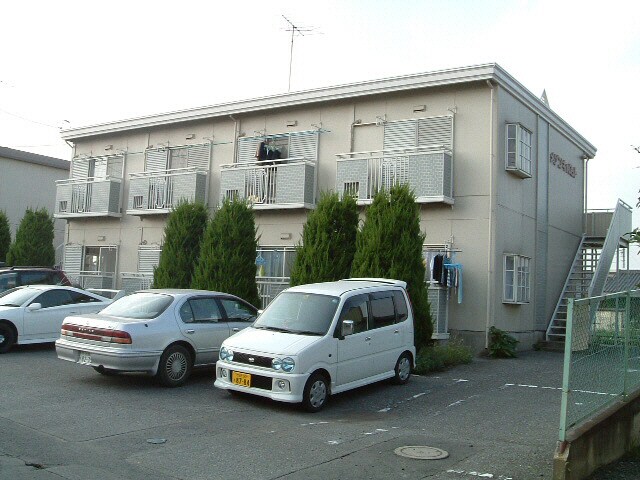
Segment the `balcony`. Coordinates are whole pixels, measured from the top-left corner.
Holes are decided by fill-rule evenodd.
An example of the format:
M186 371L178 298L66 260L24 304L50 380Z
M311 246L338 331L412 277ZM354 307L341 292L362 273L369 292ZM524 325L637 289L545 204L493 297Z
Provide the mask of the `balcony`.
M253 208L257 210L299 208L313 209L315 205L316 175L316 163L303 157L294 157L285 159L256 162L238 163L222 165L221 174L221 199L230 198L247 199L253 204Z
M126 213L132 215L167 214L182 199L193 202L207 203L207 183L208 171L192 167L175 169L134 173L130 174L129 198Z
M65 273L73 285L85 289L93 288L94 289L111 289L115 288L115 274L107 272L86 271L82 271L75 273L67 271Z
M121 274L121 281L122 279L121 288L128 294L129 294L139 290L143 290L147 289L152 288L153 280L153 274L147 273L143 273L125 272Z
M122 180L118 178L108 177L104 178L70 179L56 181L56 200L54 214L54 218L68 218L101 217L107 216L114 217L121 217L121 202Z
M395 184L408 184L415 194L417 203L438 203L453 204L453 164L451 151L443 148L418 147L409 149L349 153L337 155L336 191L343 195L353 195L359 205L366 205L371 203L376 192L380 190L388 190Z

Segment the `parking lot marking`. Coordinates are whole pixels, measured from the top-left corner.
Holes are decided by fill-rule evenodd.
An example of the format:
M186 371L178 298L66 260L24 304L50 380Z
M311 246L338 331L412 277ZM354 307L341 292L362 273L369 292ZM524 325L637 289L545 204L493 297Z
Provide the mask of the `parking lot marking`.
M446 473L453 473L465 476L471 476L475 477L492 479L501 480L513 480L513 478L511 477L501 475L497 476L493 474L489 473L482 473L474 471L469 471L469 472L462 470L453 469L449 469Z
M325 421L320 421L318 422L313 422L301 424L301 426L313 426L318 425L329 424L329 422Z
M504 389L508 387L513 387L513 386L525 388L537 388L551 390L562 390L562 388L560 387L538 386L536 385L522 384L506 383L499 389ZM573 392L584 393L589 394L600 395L619 396L619 394L606 392L588 391L589 390L572 389Z

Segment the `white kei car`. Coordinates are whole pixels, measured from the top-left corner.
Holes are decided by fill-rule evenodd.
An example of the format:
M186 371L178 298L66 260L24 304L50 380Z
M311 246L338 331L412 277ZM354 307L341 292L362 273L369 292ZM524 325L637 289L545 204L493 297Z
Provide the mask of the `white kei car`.
M401 385L408 380L415 361L413 314L404 281L385 279L350 279L340 281L296 286L285 290L276 297L252 325L224 341L217 362L215 386L232 392L244 392L285 402L301 403L306 410L313 412L320 410L331 395L385 379L391 379Z
M34 285L17 287L0 293L0 353L5 353L15 344L24 344L54 342L60 337L60 329L64 319L68 316L73 315L95 313L109 305L113 300L81 289L66 286L44 285Z

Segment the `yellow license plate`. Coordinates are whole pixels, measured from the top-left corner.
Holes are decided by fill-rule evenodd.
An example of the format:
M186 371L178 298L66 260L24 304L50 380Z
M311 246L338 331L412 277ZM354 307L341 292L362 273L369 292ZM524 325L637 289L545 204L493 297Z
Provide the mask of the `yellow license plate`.
M238 385L246 387L251 387L251 375L246 373L236 372L232 372L232 383Z

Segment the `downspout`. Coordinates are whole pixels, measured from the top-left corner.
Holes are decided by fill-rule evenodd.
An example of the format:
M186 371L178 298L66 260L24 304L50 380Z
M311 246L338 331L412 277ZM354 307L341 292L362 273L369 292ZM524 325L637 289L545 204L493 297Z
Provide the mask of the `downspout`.
M229 115L229 117L234 123L234 131L233 152L233 163L237 163L237 149L239 130L239 122L233 115Z
M495 223L495 196L493 191L494 187L494 152L493 148L494 134L493 115L494 117L494 85L491 80L487 80L487 84L490 89L490 110L489 133L489 224L488 261L486 310L485 349L489 349L489 330L492 323L493 311L493 294L495 281L494 276L493 259L494 255Z
M584 203L583 210L584 208L583 221L583 233L586 234L587 232L587 212L588 190L588 163L590 159L586 154L583 158L584 158L584 186L583 184L584 197L583 199Z

